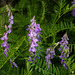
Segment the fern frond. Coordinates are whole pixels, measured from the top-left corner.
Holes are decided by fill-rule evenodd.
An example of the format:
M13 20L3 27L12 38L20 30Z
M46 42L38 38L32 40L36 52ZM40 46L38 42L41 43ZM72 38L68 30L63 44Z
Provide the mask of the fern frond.
M49 32L52 33L47 36L48 37L44 37L47 38L51 36L54 36L52 35L51 34L54 34L54 35L63 30L72 29L74 28L75 30L75 26L71 21L70 23L66 22L62 22L58 24L57 24L52 28L49 30L52 31L52 32L53 33Z
M46 3L43 1L41 1L43 9L42 16L40 20L40 25L41 23L44 19L45 17L46 7Z
M68 45L70 49L69 50L70 52L74 51L75 53L75 44L68 44Z
M0 70L9 59L10 58L16 53L14 52L17 52L25 39L25 36L23 36L18 42L16 45L18 46L16 48L15 46L13 47L12 45L8 45L10 46L10 51L8 55L8 58L5 57L3 53L0 57ZM19 54L18 53L18 55L19 55Z
M38 60L38 56L34 61L35 62L29 62L31 65L31 66L35 68L35 70L39 72L40 73L41 71L43 75L60 75L60 73L59 68L54 66L53 64L53 67L51 63L50 66L49 70L47 70L48 66L48 62L46 66L45 63L46 63L44 59L44 62L40 57ZM33 64L31 64L31 63L32 63Z

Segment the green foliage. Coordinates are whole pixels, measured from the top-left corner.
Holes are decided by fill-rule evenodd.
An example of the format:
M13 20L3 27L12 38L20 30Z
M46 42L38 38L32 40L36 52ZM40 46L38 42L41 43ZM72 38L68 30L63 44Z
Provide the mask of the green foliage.
M33 73L32 74L33 68L31 68L30 64L27 62L25 70L22 66L21 70L19 67L17 68L14 67L12 70L11 66L9 67L8 68L6 72L4 68L1 72L0 70L0 74L6 75L4 74L9 75L32 75ZM6 67L5 66L5 68L6 68Z
M69 57L68 62L65 64L68 66L69 70L69 74L75 74L75 61L74 63L75 59L75 55L71 55L73 56Z
M69 44L70 52L74 51L75 54L75 44Z
M67 70L66 71L63 69L59 67L55 67L54 63L53 66L51 63L49 69L47 71L48 66L48 62L46 66L45 64L46 62L40 58L37 57L34 62L29 62L31 65L35 70L35 71L40 73L41 71L41 74L39 75L43 74L41 75L63 75L64 74L65 75L69 73L66 72ZM31 64L32 63L34 64ZM38 74L38 73L37 72L37 74Z
M5 57L7 56L4 56L3 52L0 57L0 70L4 65L9 59L9 58L14 57L12 56L16 53L17 56L15 58L19 56L19 53L20 55L22 51L23 53L24 49L20 52L19 49L23 42L24 40L25 42L25 36L24 36L18 41L17 42L17 46L15 45L16 46L9 45L10 47L9 51L10 49L10 51L8 55L8 58ZM20 42L20 43L19 44L19 42ZM13 49L12 50L12 48L13 48Z
M19 0L17 4L17 1L14 7L10 6L9 6L14 16L14 22L13 26L12 33L8 35L9 40L8 38L9 47L10 53L9 51L7 59L3 53L4 52L4 48L0 47L0 75L6 75L4 74L13 75L46 75L68 75L75 71L75 69L74 56L69 57L67 65L69 69L67 70L64 69L56 59L53 59L60 65L58 66L54 64L51 64L49 70L47 70L48 66L48 62L46 66L45 63L45 56L46 48L54 44L54 43L59 41L63 35L63 33L67 32L70 37L70 33L69 33L71 30L74 35L75 33L75 23L72 21L74 20L72 16L70 15L70 11L75 8L75 5L69 6L71 5L67 3L67 0L46 0L48 1L42 0ZM36 53L34 54L38 55L34 62L26 62L26 59L27 61L29 54L29 50L28 52L29 46L30 46L28 40L27 42L28 36L27 38L28 31L27 33L26 29L30 23L30 19L35 15L36 18L36 22L39 23L42 29L42 35L39 34L40 40L40 42L38 44L39 48L38 46ZM4 6L5 7L0 7L0 37L2 37L4 32L5 32L4 26L5 24L7 25L9 24L7 14L6 7ZM19 65L17 69L15 67L12 69L11 70L11 66L7 66L9 65L9 58L12 58L12 61L15 60L18 65ZM69 41L69 47L70 53L73 52L75 53L75 41ZM69 17L73 19L70 19L66 18L66 16L71 16ZM70 39L75 39L75 37L71 37ZM0 41L0 46L2 43L2 41ZM22 62L23 60L24 64L22 64L21 60ZM13 3L14 0L13 1L9 1ZM53 4L52 6L49 4ZM34 58L35 57L31 58L34 59ZM40 47L40 51L39 49ZM14 55L14 59L13 58ZM53 10L50 10L51 9Z

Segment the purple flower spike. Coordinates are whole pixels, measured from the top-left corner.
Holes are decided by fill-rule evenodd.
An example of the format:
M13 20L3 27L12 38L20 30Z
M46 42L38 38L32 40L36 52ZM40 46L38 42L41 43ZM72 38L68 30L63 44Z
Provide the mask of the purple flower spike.
M65 62L67 61L60 58L65 58L69 57L69 52L68 41L66 40L70 40L69 39L66 33L65 33L63 37L60 39L62 39L59 44L60 44L60 48L58 49L61 53L62 54L58 57L61 59L61 64L63 64L63 66L66 70L67 68L64 62Z
M4 47L4 54L7 56L5 57L9 57L7 55L9 50L10 53L9 46L9 44L7 42L8 38L7 37L8 33L11 33L12 31L12 24L14 23L13 20L13 16L9 9L7 5L6 6L8 13L9 20L10 24L7 26L6 24L5 27L6 33L4 33L4 36L0 38L2 41L3 39L3 44L2 42L1 47ZM12 68L14 64L15 67L17 67L17 64L13 61L11 65ZM10 61L11 63L11 58ZM9 31L8 29L9 27Z
M7 21L11 24L8 25L9 30L6 32L10 34L12 31L12 25L14 22L13 21L13 17L12 12L8 9L10 8L6 7L8 12L9 21Z
M45 57L46 65L48 61L48 67L47 71L49 68L51 63L51 59L53 59L55 54L55 52L54 47L50 47L49 49L48 47L46 52L47 56Z
M31 53L36 52L35 46L36 48L38 46L37 42L39 41L37 38L37 34L41 32L39 31L43 30L41 29L39 24L36 24L35 16L33 16L33 18L29 21L31 21L31 25L28 25L29 28L25 29L28 31L29 29L29 34L28 35L31 41L30 43L30 47L29 52L33 52Z
M8 33L11 33L12 31L13 18L13 16L8 7L9 6L6 6L8 13L9 21L11 23L7 26L6 24L5 27L6 33L4 33L4 36L0 38L2 41L3 39L3 44L2 42L1 47L4 47L4 53L6 56L6 58L9 50L9 44L7 42L8 38L7 37ZM9 27L9 31L8 29Z
M75 16L75 7L72 11L72 16ZM73 0L72 4L75 4L75 0Z
M8 38L7 37L7 33L4 33L4 36L0 38L2 39L0 40L3 40L3 44L2 42L1 47L4 47L4 53L6 56L7 58L7 54L9 50L9 44L7 42Z
M32 55L33 53L33 57L35 55L35 58L32 60L34 61L37 56L35 54L36 51L36 47L38 46L37 42L39 41L37 38L37 34L40 33L38 34L42 33L39 31L43 30L41 29L39 24L36 24L35 16L33 16L33 18L29 21L31 21L31 25L28 25L28 28L25 30L29 31L29 34L27 35L31 41L30 42L30 46L29 51ZM30 60L27 61L30 61L31 59L29 56Z

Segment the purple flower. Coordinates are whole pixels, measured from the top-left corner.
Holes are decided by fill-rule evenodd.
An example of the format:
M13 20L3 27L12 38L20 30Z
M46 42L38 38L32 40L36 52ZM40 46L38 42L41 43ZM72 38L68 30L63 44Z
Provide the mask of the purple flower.
M8 20L9 24L8 26L9 30L8 29L7 33L11 33L12 31L12 25L14 22L13 21L13 17L12 13L9 9L7 5L6 7L8 12L9 22Z
M72 15L75 16L75 7L72 11ZM72 4L75 4L75 0L73 0Z
M7 32L6 34L5 32L3 37L1 37L1 40L7 40L8 39L7 36Z
M1 47L4 47L4 53L6 56L7 58L7 54L9 50L9 44L7 42L8 38L7 37L7 33L4 33L4 36L0 38L2 41L3 39L3 44L2 42Z
M9 48L9 44L7 42L8 38L7 37L8 33L11 33L12 31L12 24L14 23L13 20L13 16L8 7L9 6L6 6L8 13L9 20L10 24L7 26L6 24L5 27L6 33L4 33L4 36L0 38L2 41L3 39L3 44L2 42L1 47L4 47L4 53L6 56L6 58L9 50L10 52ZM16 68L17 66L17 64L13 61L11 65L11 67L14 67L12 66L13 64ZM11 58L10 61L11 63ZM9 31L8 29L9 27Z
M28 27L30 27L25 30L29 30L29 34L28 35L31 41L30 43L30 47L29 52L31 51L32 52L36 52L36 48L34 48L38 46L37 42L39 41L37 38L37 34L41 32L39 31L43 30L41 29L39 24L36 24L35 16L29 21L31 21L31 25L28 25Z
M49 68L51 63L51 59L53 59L55 54L54 46L53 48L51 45L49 49L48 47L46 53L47 57L46 55L45 60L47 65L47 61L48 63L48 67L47 71Z
M13 59L13 63L11 59L9 59L11 64L11 68L13 68L13 64L15 67L18 67L16 63L15 63Z
M4 47L4 53L6 56L7 58L7 54L9 50L9 44L7 42L8 38L7 37L8 33L11 33L12 29L13 20L13 16L8 7L9 6L6 6L8 13L9 20L10 24L7 26L6 24L5 27L6 33L4 33L4 36L0 38L2 41L3 39L3 44L2 42L1 47ZM8 29L9 27L9 31ZM7 50L8 50L8 51L7 52Z
M69 39L66 33L65 33L63 37L61 38L62 40L58 43L60 44L60 48L58 49L61 53L61 56L60 54L59 58L65 58L69 57L69 52L68 41ZM61 59L61 64L63 64L63 66L66 70L67 68L64 62L66 62L66 60Z
M29 21L31 21L31 25L28 25L28 28L25 30L29 31L29 32L28 36L31 41L30 42L30 46L29 51L32 55L33 53L33 57L35 55L35 58L33 60L34 61L37 56L35 54L36 51L36 47L38 46L37 42L40 40L37 39L37 35L38 33L41 34L41 32L39 32L43 29L41 29L39 24L36 24L35 16L33 16L33 18ZM30 59L27 61L30 61L31 60L31 56L30 58L29 56Z

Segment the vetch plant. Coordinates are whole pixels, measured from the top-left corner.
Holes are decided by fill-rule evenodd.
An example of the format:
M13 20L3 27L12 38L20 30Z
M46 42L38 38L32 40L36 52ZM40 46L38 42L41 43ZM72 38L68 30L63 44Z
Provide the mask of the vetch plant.
M13 20L13 16L7 5L6 4L6 8L8 12L8 15L10 24L8 25L9 26L5 25L6 34L5 32L3 37L1 37L1 40L3 40L3 44L2 42L1 47L4 47L5 48L4 51L5 49L4 53L6 56L7 58L7 54L9 50L9 44L7 42L8 38L7 37L8 33L11 33L12 29ZM8 29L9 27L9 31ZM7 50L8 50L8 51L7 52Z
M9 44L7 42L8 38L7 37L7 33L4 33L4 36L0 38L2 41L3 39L3 44L2 42L1 47L4 47L4 53L6 56L7 58L7 54L9 50Z
M13 20L13 16L7 5L6 4L6 8L8 12L9 22L10 24L7 26L6 24L5 27L6 33L4 33L4 36L0 38L2 41L3 39L3 44L2 42L1 47L4 47L4 53L6 56L7 57L9 56L7 55L9 50L10 53L9 46L8 42L7 44L8 37L6 36L12 32L12 24L14 23ZM11 59L9 59L11 64L11 66L13 69L12 64L16 67L17 67L17 64L15 62L11 62ZM8 30L8 28L9 28L9 29Z
M33 57L35 55L35 58L33 59L34 61L37 56L35 54L36 50L37 45L38 46L37 42L39 41L37 38L37 34L40 33L41 35L41 32L39 32L43 29L41 29L39 24L36 24L35 16L29 21L31 21L31 25L28 25L29 28L27 28L27 32L29 29L29 33L28 36L30 40L30 46L29 50L30 54L33 54ZM29 57L30 59L32 58L30 57Z
M47 71L49 68L51 63L51 59L53 59L55 54L55 52L54 48L50 47L51 48L47 48L46 54L48 55L45 57L46 62L46 66L48 61L48 67Z
M71 1L63 0L51 0L53 1L45 0L31 0L33 1L27 0L21 0L17 1L13 0L6 0L6 3L10 4L9 5L9 8L7 5L6 7L1 5L0 9L0 31L0 36L3 43L1 43L0 58L0 75L6 75L4 74L13 75L35 75L66 75L66 74L68 75L72 73L74 74L75 72L75 56L71 58L72 55L74 55L75 45L75 40L74 36L75 30L74 31L75 27L74 17L72 15L71 17L70 11L74 9L75 8L74 1L72 3L73 5L71 6ZM70 37L70 41L69 38L68 40L66 34L63 36L61 41L59 43L60 36L66 31ZM39 22L40 23L38 24L36 23L35 16L32 15L35 15L36 15L37 19ZM17 59L17 62L19 66L17 66L15 59ZM14 18L11 11L11 9L14 13ZM29 22L29 20L31 16L34 16L33 17ZM2 5L2 1L4 2L5 0L0 0ZM6 21L9 17L8 24ZM12 24L13 26L13 30L15 31L12 31ZM8 60L9 60L10 65L9 67ZM29 26L28 24L30 23L31 20L31 24ZM28 42L27 40L27 36L29 40ZM7 12L8 10L8 15L7 17ZM41 24L41 28L40 29L40 25L39 24ZM41 31L42 29L42 34L41 36ZM5 29L4 31L4 27L5 24ZM72 14L74 15L74 11ZM27 28L27 32L25 29ZM69 43L68 45L68 41L69 39ZM56 45L61 44L58 46ZM28 29L27 26L27 24L28 25ZM3 33L3 38L2 36ZM58 50L59 47L59 52ZM19 68L14 68L17 67ZM69 19L68 17L69 15ZM13 21L14 19L14 23ZM68 47L69 45L69 49ZM47 48L47 52L46 50ZM14 56L15 54L15 58ZM7 11L6 10L7 8ZM70 52L69 51L70 49ZM70 57L69 55L70 54ZM27 60L29 61L26 61ZM11 69L12 68L14 69Z
M8 12L9 22L8 20L9 24L8 26L9 30L8 29L7 33L11 33L12 31L12 25L14 22L13 21L13 17L12 13L9 9L7 5L6 7Z
M61 56L60 54L59 58L65 58L69 57L69 52L68 41L69 39L66 32L62 38L60 39L63 39L59 42L60 46L59 51L61 52ZM61 59L61 64L63 64L63 66L66 70L67 68L64 62L66 62L66 60Z
M46 66L48 61L48 66L47 71L49 68L51 63L51 59L53 59L55 54L55 48L59 43L60 42L56 43L55 42L54 46L49 46L51 47L47 48L46 54L47 56L45 58L46 64Z

